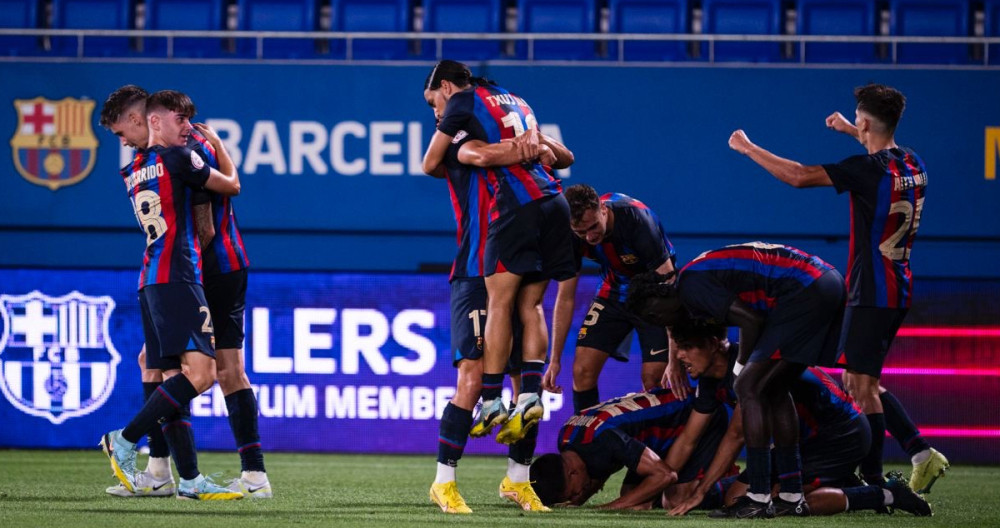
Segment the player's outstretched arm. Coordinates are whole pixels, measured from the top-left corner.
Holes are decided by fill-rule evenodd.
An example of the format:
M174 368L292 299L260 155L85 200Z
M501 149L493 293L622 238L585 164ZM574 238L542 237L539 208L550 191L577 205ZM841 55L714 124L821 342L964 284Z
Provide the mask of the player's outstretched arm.
M628 509L647 502L661 494L663 490L678 480L676 472L670 467L654 452L647 447L643 452L638 465L635 470L642 478L639 484L625 492L617 499L598 508L604 509Z
M733 414L726 432L706 473L698 485L686 499L670 511L670 515L683 515L700 504L710 489L732 466L744 445L744 439L742 421L741 408L738 403L734 409Z
M780 157L751 142L743 130L735 130L728 141L731 149L745 155L781 181L797 188L821 186L832 186L832 181L824 168L820 165L807 166L795 161Z
M561 370L561 357L572 322L572 317L575 304L575 297L579 276L578 274L572 278L559 282L552 314L552 341L548 365L542 379L542 388L547 391L558 394L562 394L562 388L557 382L557 378Z
M712 418L713 414L707 414L692 410L680 435L669 448L666 457L666 462L668 466L676 468L683 468L690 458L701 436L706 429Z

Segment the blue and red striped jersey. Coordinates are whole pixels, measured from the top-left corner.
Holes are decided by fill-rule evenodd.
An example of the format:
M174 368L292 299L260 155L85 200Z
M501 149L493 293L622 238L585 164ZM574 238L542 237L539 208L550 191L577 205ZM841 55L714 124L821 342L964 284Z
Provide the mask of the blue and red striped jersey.
M678 291L682 301L694 317L724 323L730 307L735 299L740 299L759 312L769 313L783 299L790 298L809 286L820 276L834 268L819 258L788 246L758 242L748 242L705 252L682 268L678 278Z
M460 163L458 159L458 152L462 144L469 140L467 134L459 133L453 140L443 160L449 191L457 228L456 238L458 247L451 271L449 279L476 277L484 277L484 254L488 228L490 220L489 213L493 203L492 190L487 181L485 169Z
M911 250L921 218L927 179L924 162L909 148L891 148L868 155L853 156L835 164L823 165L838 193L850 192L851 216L849 268L846 278L849 306L867 306L897 308L908 308L912 301L912 276L909 263Z
M610 299L624 302L631 277L637 274L655 270L668 260L675 258L675 250L668 238L657 215L641 201L620 193L609 193L601 196L601 201L608 209L613 218L613 224L604 241L595 246L578 239L582 255L598 263L601 267L602 280L598 287L596 296L603 299Z
M804 442L837 437L840 432L853 430L855 420L865 419L860 408L848 394L825 372L815 367L809 367L803 373L791 386L789 391L794 401L800 423L800 442Z
M199 154L186 147L166 147L155 146L147 150L137 152L132 164L122 169L121 173L138 222L146 237L146 247L139 282L139 289L151 284L172 283L202 283L202 256L193 214L193 195L208 179L210 168Z
M450 137L458 137L460 131L465 131L469 139L497 143L504 139L512 139L530 128L537 128L537 120L530 107L523 99L498 86L486 85L459 92L451 96L437 129ZM493 192L495 200L491 218L495 219L514 212L522 206L535 200L560 193L562 189L559 180L554 177L539 163L524 163L503 167L491 167L484 171Z
M560 451L572 444L589 444L603 433L611 429L616 429L641 442L657 453L663 453L679 435L686 423L692 407L692 399L677 400L669 390L657 388L649 392L635 393L612 399L584 410L568 419L559 431L558 440Z
M244 269L249 267L249 262L232 203L232 197L212 192L206 191L210 198L212 210L215 235L208 247L204 251L204 273L209 276L227 273ZM205 159L211 167L218 169L218 163L214 147L195 130L189 138L189 148L203 154Z

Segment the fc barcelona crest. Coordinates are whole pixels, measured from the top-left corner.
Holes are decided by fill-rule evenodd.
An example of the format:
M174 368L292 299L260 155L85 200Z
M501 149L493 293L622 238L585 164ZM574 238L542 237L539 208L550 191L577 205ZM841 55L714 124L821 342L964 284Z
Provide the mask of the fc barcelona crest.
M31 183L47 186L54 191L60 187L77 183L87 176L94 167L98 142L92 128L91 116L95 107L95 101L70 98L55 101L39 97L30 100L18 99L13 102L19 119L14 135L10 140L13 161L18 172Z
M117 367L121 359L109 336L109 322L115 303L109 296L93 297L74 292L56 298L34 291L25 295L0 295L0 317L3 327L0 336L0 391L15 408L29 415L45 418L54 424L59 424L70 418L89 414L102 406L114 389Z

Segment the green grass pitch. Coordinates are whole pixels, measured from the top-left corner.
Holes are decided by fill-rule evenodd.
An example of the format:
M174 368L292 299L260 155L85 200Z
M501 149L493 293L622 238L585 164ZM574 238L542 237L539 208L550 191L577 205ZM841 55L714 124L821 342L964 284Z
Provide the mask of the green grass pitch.
M1000 480L1000 467L955 466L928 496L935 512L932 518L917 518L900 511L891 516L861 513L803 519L782 518L770 521L715 521L699 511L682 518L668 518L661 510L649 512L608 512L588 508L562 509L543 514L527 514L497 496L497 488L507 466L503 458L471 456L464 458L459 469L459 487L474 513L466 516L445 515L429 502L427 492L434 475L434 456L327 455L268 453L265 458L276 497L270 500L201 503L171 499L123 499L105 495L104 488L115 483L105 456L96 448L92 451L34 451L0 450L0 527L106 528L111 527L173 528L226 526L231 528L332 526L393 527L452 525L489 527L512 526L592 527L609 526L616 528L660 526L701 527L760 522L783 526L831 528L845 526L906 527L1000 526L1000 502L995 484ZM235 477L239 459L232 453L200 453L199 458L203 472L227 470L218 480ZM591 503L598 504L611 500L624 472L620 472Z

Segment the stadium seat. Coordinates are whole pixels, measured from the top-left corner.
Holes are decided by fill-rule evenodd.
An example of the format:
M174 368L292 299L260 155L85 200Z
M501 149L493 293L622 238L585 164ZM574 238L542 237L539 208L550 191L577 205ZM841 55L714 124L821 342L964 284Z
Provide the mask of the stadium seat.
M518 32L523 33L596 33L598 29L596 0L518 0ZM598 43L594 41L548 41L540 40L534 42L533 53L533 60L593 60L601 58L598 52ZM518 58L527 58L528 43L520 40L516 46Z
M970 2L966 0L890 0L890 35L897 36L965 37L970 35ZM966 64L971 62L970 46L966 44L938 44L909 43L897 45L897 60L901 63L940 64Z
M218 31L226 29L226 11L225 0L146 0L145 5L146 19L145 28L153 30L191 30ZM173 41L172 56L182 58L212 58L225 56L225 40L217 38L175 38ZM146 38L144 52L149 55L167 56L166 38Z
M465 32L499 33L504 31L504 21L503 2L499 0L423 0L423 32ZM501 58L504 41L492 40L444 40L442 47L442 58L449 58L457 60L487 60ZM428 58L436 58L436 42L432 40L423 40L422 55Z
M125 0L52 0L52 29L91 29L122 30L135 29L135 14L133 1ZM86 37L84 41L84 56L127 56L133 54L128 37ZM61 55L75 55L77 51L77 37L51 37L53 53Z
M703 16L703 34L713 34L782 35L782 8L780 0L702 0ZM716 42L714 48L714 61L762 62L773 62L780 61L782 56L782 44L774 42ZM708 60L709 56L707 43L701 46L703 60Z
M332 31L361 32L409 32L412 28L412 0L331 0ZM351 42L351 58L355 60L378 59L405 59L413 57L409 51L409 42L404 39L358 39ZM334 56L340 55L342 59L346 55L345 40L331 42L331 52Z
M796 5L797 9L796 33L802 35L875 36L879 33L876 0L798 0ZM806 43L805 62L869 63L878 61L878 44L874 43ZM796 47L796 59L800 50Z
M611 33L668 34L682 34L690 32L690 0L609 0L609 29ZM663 41L657 42L625 41L622 55L625 61L639 60L644 61L675 61L688 59L687 41ZM609 57L614 60L619 56L618 43L612 41L609 45Z
M986 37L1000 37L1000 0L984 0L984 14L985 18L984 23L984 33ZM991 66L1000 64L1000 44L991 44L988 49L988 62Z
M0 0L0 28L12 28L35 29L40 28L39 5L39 0ZM30 55L37 54L40 50L39 46L40 38L36 36L5 36L0 38L0 55Z
M246 31L317 31L318 0L238 0L238 29ZM317 57L316 42L312 39L292 39L270 38L263 40L263 58L313 58ZM257 42L253 39L241 39L236 46L242 56L257 57Z

